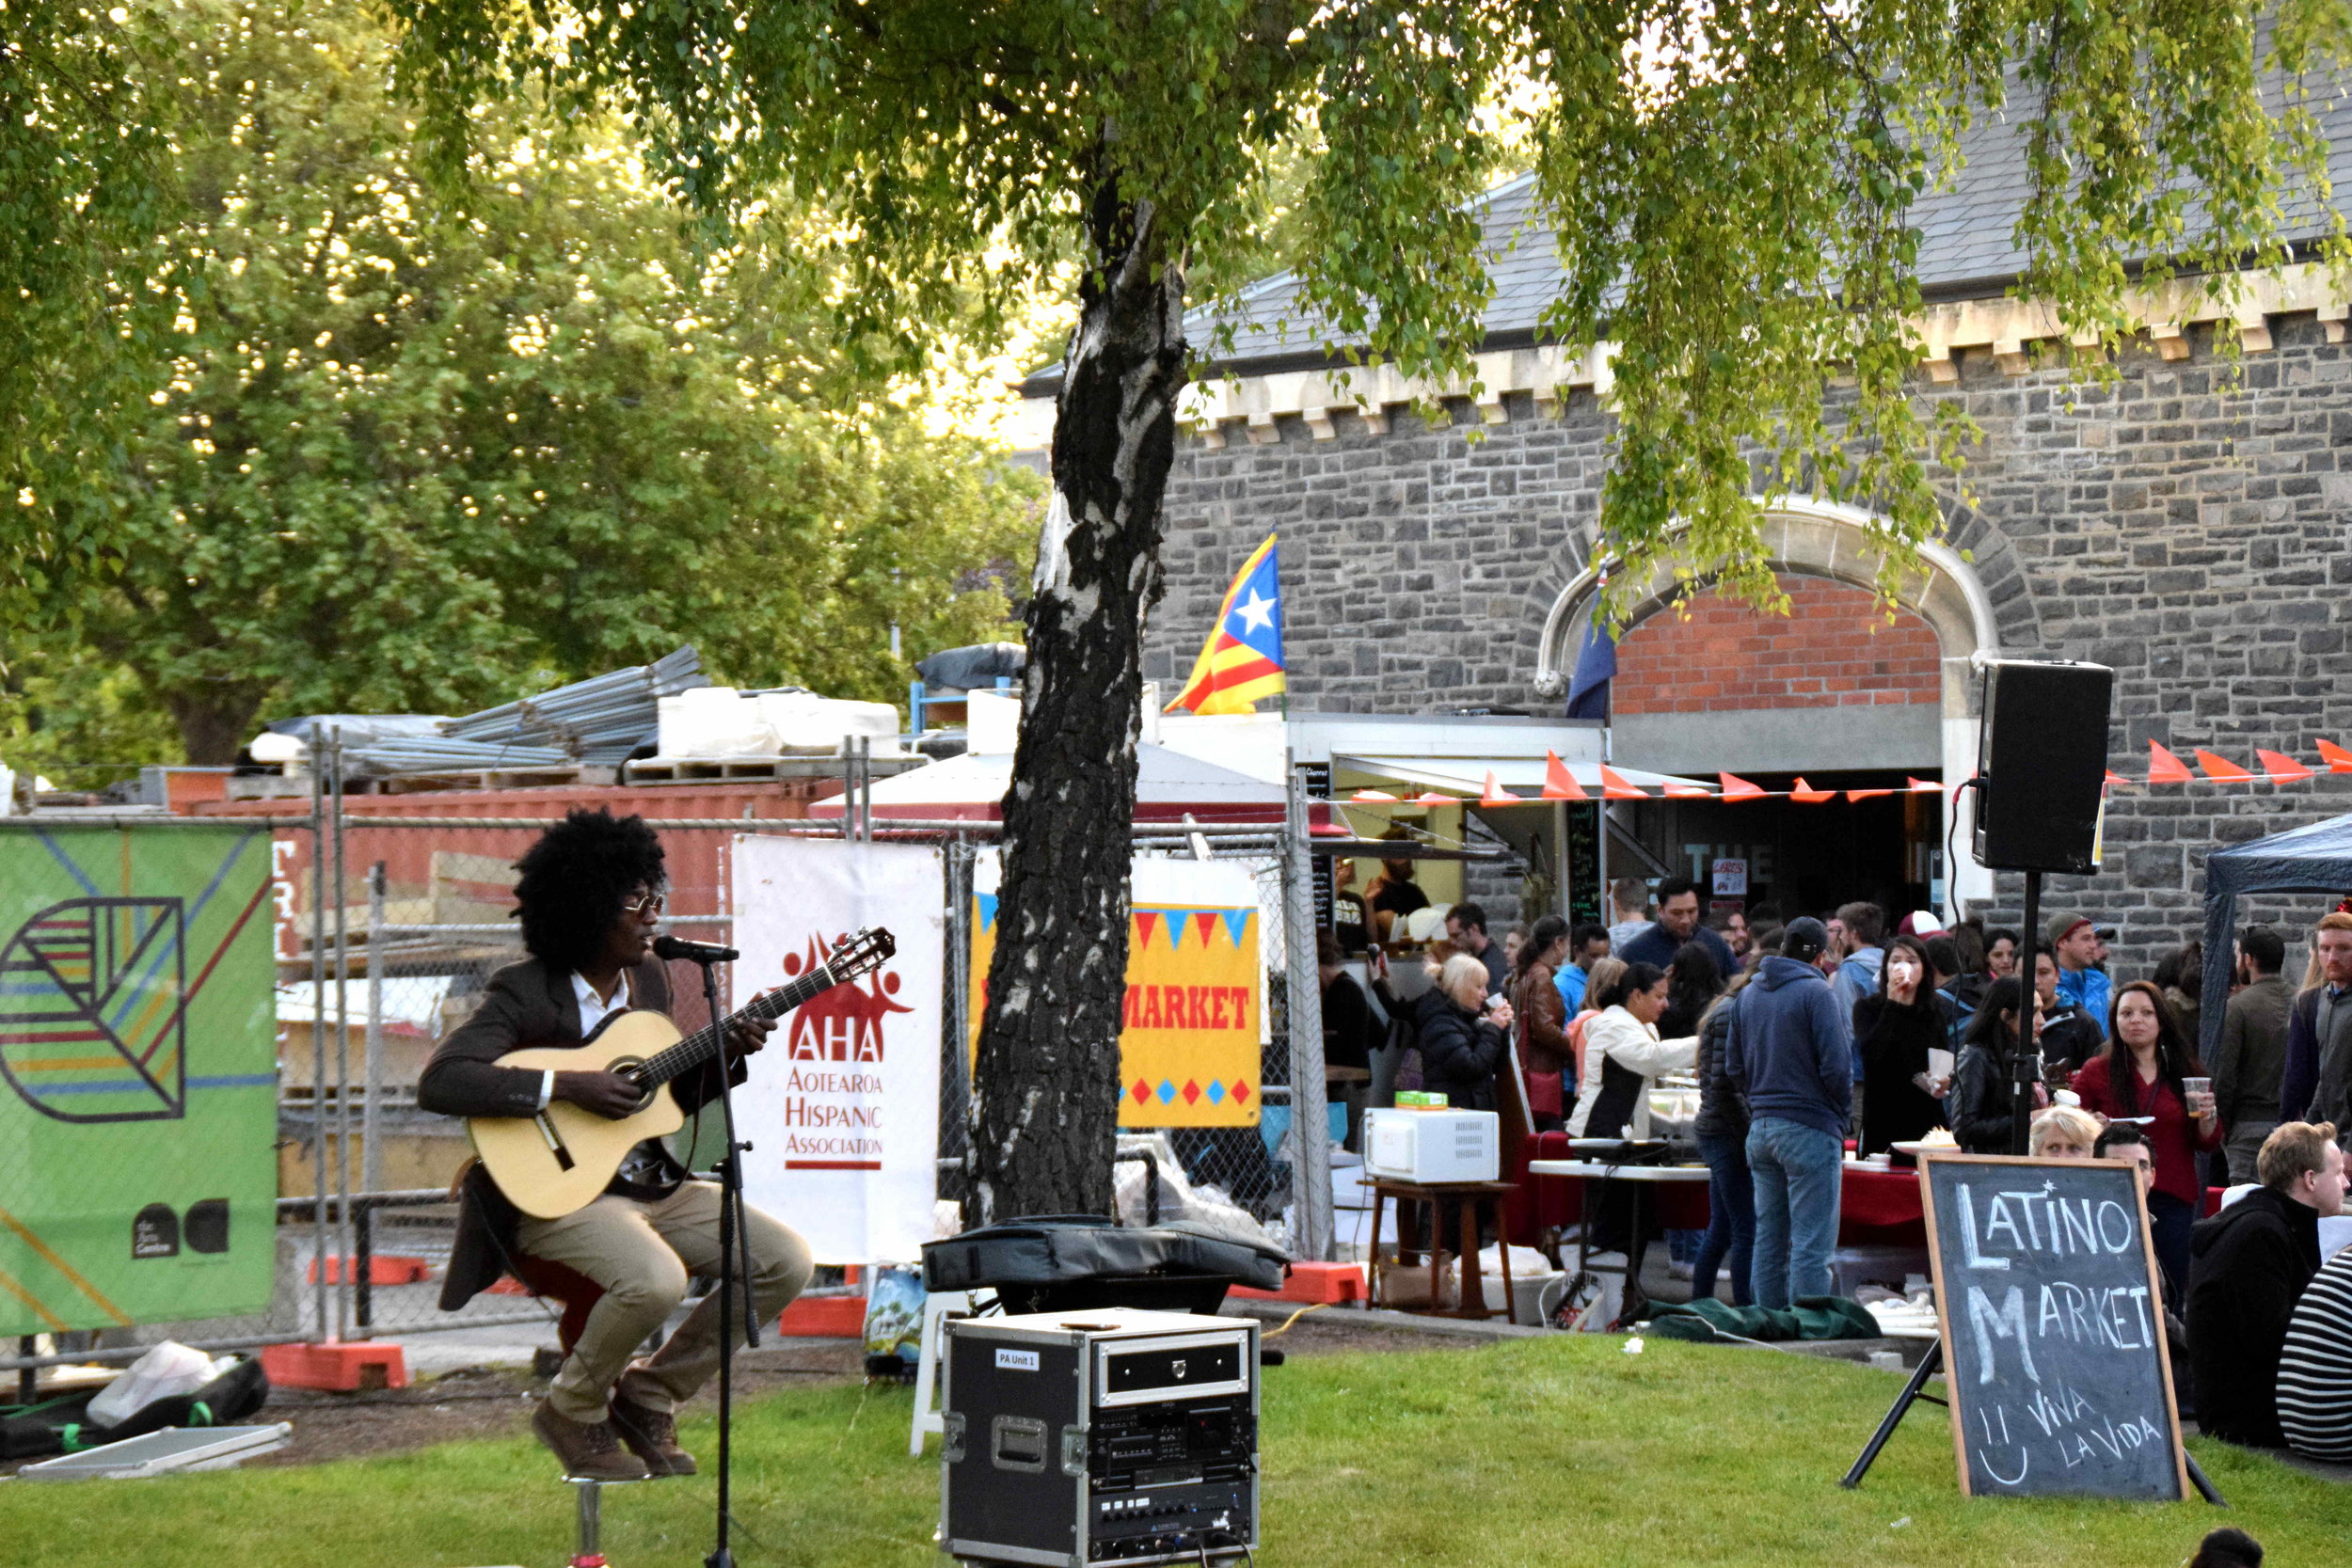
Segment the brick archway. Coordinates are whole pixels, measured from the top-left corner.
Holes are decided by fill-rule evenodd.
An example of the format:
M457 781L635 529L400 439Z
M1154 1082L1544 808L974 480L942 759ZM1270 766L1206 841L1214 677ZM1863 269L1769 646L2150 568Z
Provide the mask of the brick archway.
M1934 703L1940 699L1942 648L1935 630L1912 610L1895 610L1892 625L1869 590L1822 578L1783 571L1777 578L1791 602L1788 618L1765 614L1744 602L1708 594L1692 602L1684 614L1662 609L1633 627L1619 642L1611 705L1620 715L1744 709L1788 709Z
M1869 685L1859 667L1843 674L1836 705L1813 701L1789 706L1845 705L1847 696L1873 701L1881 689L1899 692L1894 701L1932 705L1939 715L1941 775L1948 785L1973 775L1977 765L1974 658L2002 649L1992 598L1973 565L1950 546L1932 542L1918 548L1918 567L1898 590L1898 625L1882 630L1905 632L1905 653L1887 659L1903 673L1868 671ZM1808 497L1757 498L1769 564L1842 614L1841 599L1869 599L1882 555L1883 524L1872 513ZM1557 700L1590 626L1607 561L1590 562L1555 597L1539 637L1533 686L1539 696ZM1668 561L1660 562L1631 596L1633 630L1619 650L1621 671L1644 629L1687 588ZM1792 623L1750 613L1776 657L1804 657L1804 637L1791 635ZM1992 878L1964 855L1951 869L1950 891L1964 900L1990 895ZM1927 652L1905 628L1915 626L1932 641L1935 676L1926 682L1915 660ZM1837 649L1841 662L1876 666L1867 642ZM1960 836L1970 831L1971 803L1963 799L1955 804ZM1728 717L1745 705L1718 697L1712 701ZM1794 694L1814 698L1830 695L1825 689ZM1613 702L1624 702L1613 684Z

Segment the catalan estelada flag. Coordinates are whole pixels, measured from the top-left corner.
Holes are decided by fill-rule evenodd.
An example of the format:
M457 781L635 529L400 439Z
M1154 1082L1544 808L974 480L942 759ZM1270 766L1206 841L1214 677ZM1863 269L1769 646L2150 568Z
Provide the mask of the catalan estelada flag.
M1215 623L1185 686L1165 711L1186 709L1198 715L1251 713L1258 699L1280 695L1285 689L1276 535L1269 535L1243 563L1223 601Z

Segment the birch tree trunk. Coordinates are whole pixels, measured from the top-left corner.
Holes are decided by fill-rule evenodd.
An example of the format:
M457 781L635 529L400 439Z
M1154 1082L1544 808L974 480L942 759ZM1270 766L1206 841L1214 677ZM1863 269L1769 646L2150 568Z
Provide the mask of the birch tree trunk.
M1185 380L1182 274L1151 202L1126 202L1106 179L1087 220L1094 268L1081 286L1081 314L1069 345L1054 432L1051 500L1042 531L1029 610L1024 721L1004 810L1004 869L974 1085L965 1220L975 1226L1034 1213L1112 1213L1112 1168L1119 1094L1119 1039L1128 945L1128 890L1143 618L1159 594L1163 499L1173 453L1176 403Z

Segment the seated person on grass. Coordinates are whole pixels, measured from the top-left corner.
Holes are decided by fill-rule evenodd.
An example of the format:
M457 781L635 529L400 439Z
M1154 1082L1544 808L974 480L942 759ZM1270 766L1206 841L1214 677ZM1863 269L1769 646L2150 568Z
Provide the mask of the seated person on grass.
M2306 1457L2339 1465L2352 1464L2352 1245L2340 1250L2313 1275L2294 1310L2280 1354L2276 1386L2280 1424L2290 1447Z
M2289 1122L2273 1131L2257 1156L2262 1186L2194 1227L2186 1317L2199 1421L2205 1433L2237 1444L2275 1448L2286 1446L2278 1408L2277 1385L2281 1351L2295 1307L2318 1268L2318 1220L2341 1212L2345 1190L2344 1158L2333 1125Z

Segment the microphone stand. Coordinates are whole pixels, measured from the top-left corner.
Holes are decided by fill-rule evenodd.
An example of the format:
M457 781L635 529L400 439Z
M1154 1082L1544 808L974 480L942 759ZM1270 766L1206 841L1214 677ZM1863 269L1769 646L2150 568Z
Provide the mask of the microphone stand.
M737 1139L731 1097L731 1061L724 1017L720 1010L714 958L689 956L702 970L707 1013L718 1035L719 1097L726 1151L714 1166L721 1186L719 1312L720 1339L716 1522L714 1549L704 1559L706 1568L735 1568L730 1544L733 1317L735 1292L740 1284L746 1343L755 1348L758 1345L757 1311L753 1296L748 1238L742 1222L743 1190L740 1158L753 1145Z

